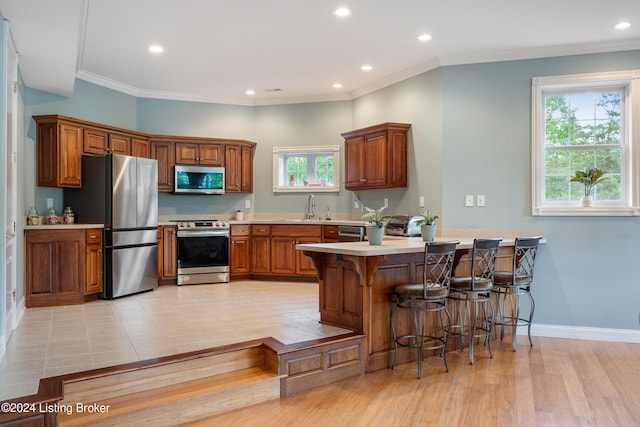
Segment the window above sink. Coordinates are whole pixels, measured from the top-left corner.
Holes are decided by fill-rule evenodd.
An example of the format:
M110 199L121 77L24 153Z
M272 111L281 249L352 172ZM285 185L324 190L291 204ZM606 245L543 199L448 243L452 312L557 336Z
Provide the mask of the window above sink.
M339 192L339 145L328 145L326 146L282 147L273 147L273 192Z

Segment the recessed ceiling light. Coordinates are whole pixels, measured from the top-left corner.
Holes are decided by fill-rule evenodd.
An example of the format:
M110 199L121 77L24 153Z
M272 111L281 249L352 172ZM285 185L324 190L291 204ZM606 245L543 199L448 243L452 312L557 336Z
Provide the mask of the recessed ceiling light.
M333 11L333 14L337 16L343 17L347 16L351 14L351 12L348 8L342 7L339 8Z
M246 90L245 94L248 95L255 95L256 92L254 90L248 89L250 90Z
M431 40L432 36L428 34L420 34L422 35L418 36L418 40L422 41L426 41Z
M370 71L374 68L370 65L363 65L361 68L361 70L366 71Z
M149 51L153 53L162 53L163 51L163 47L159 45L152 45L149 47Z
M626 22L622 22L615 25L615 29L621 30L624 29L628 29L631 25L630 23Z
M342 88L344 86L340 83L334 83L332 86L333 88L338 89Z

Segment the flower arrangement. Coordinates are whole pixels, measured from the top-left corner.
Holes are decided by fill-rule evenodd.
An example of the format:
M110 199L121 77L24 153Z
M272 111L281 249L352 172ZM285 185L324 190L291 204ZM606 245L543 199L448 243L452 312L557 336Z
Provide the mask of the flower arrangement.
M584 184L584 197L592 196L591 195L593 188L608 177L603 176L608 172L597 168L593 168L589 167L584 171L576 171L575 176L571 178L570 182L578 182Z
M418 225L431 225L435 224L435 220L439 218L439 216L427 210L421 215L423 219L419 219L416 223Z
M369 223L376 226L378 229L383 228L384 224L383 221L389 218L388 216L382 216L382 212L385 208L384 206L379 209L372 209L365 206L366 213L360 218L365 219L369 219Z

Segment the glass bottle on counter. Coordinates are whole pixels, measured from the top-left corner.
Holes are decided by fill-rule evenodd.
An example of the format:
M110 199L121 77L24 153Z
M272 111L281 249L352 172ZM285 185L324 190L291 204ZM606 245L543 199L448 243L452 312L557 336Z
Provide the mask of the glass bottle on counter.
M48 213L48 224L53 225L55 225L59 223L58 221L58 217L55 211L55 209L54 207L50 207Z
M64 209L63 216L63 223L66 224L74 224L75 220L74 215L74 213L69 205Z
M35 207L30 207L27 217L27 225L40 225L40 217Z

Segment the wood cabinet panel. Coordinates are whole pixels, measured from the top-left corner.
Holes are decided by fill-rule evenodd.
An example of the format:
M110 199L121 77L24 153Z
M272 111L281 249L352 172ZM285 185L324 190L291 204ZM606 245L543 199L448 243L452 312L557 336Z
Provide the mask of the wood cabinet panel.
M163 192L172 192L174 188L174 166L175 162L174 157L175 153L174 150L173 143L168 141L156 141L150 140L150 158L158 160L158 191Z
M145 138L133 137L131 139L131 155L137 157L150 158L150 147L149 140Z
M241 192L241 154L240 147L236 145L225 145L225 192Z
M281 236L271 236L271 273L275 274L292 275L296 273L296 262L295 237Z
M162 271L160 279L173 279L177 278L177 226L162 226L162 259L158 262L162 267Z
M95 294L101 292L103 289L103 268L102 229L86 230L86 259L85 282L85 295Z
M175 158L176 164L195 165L199 164L204 165L220 166L223 165L223 149L221 144L211 143L177 142L175 144Z
M219 166L223 166L223 150L221 144L200 144L199 148L200 154L200 164Z
M33 230L25 232L25 303L27 307L39 307L82 303L84 299L85 267L85 235L84 230L73 229L75 230Z
M296 273L300 275L313 276L317 275L317 272L311 258L307 256L301 251L295 249L296 257ZM296 244L310 244L321 243L321 237L302 237L296 239Z
M253 147L243 146L241 148L241 185L240 192L253 192Z
M336 225L324 225L323 228L323 235L322 242L327 243L339 242L338 229L339 227Z
M88 128L84 129L83 153L88 155L97 154L103 154L107 152L108 146L108 132L103 130Z
M271 273L271 238L268 236L255 235L252 236L251 249L251 269L252 273L256 274Z
M131 137L115 133L109 133L109 151L114 154L131 155Z
M243 274L241 275L249 274L251 270L251 256L250 237L231 237L230 241L231 245L230 252L230 271L231 275L236 275Z

